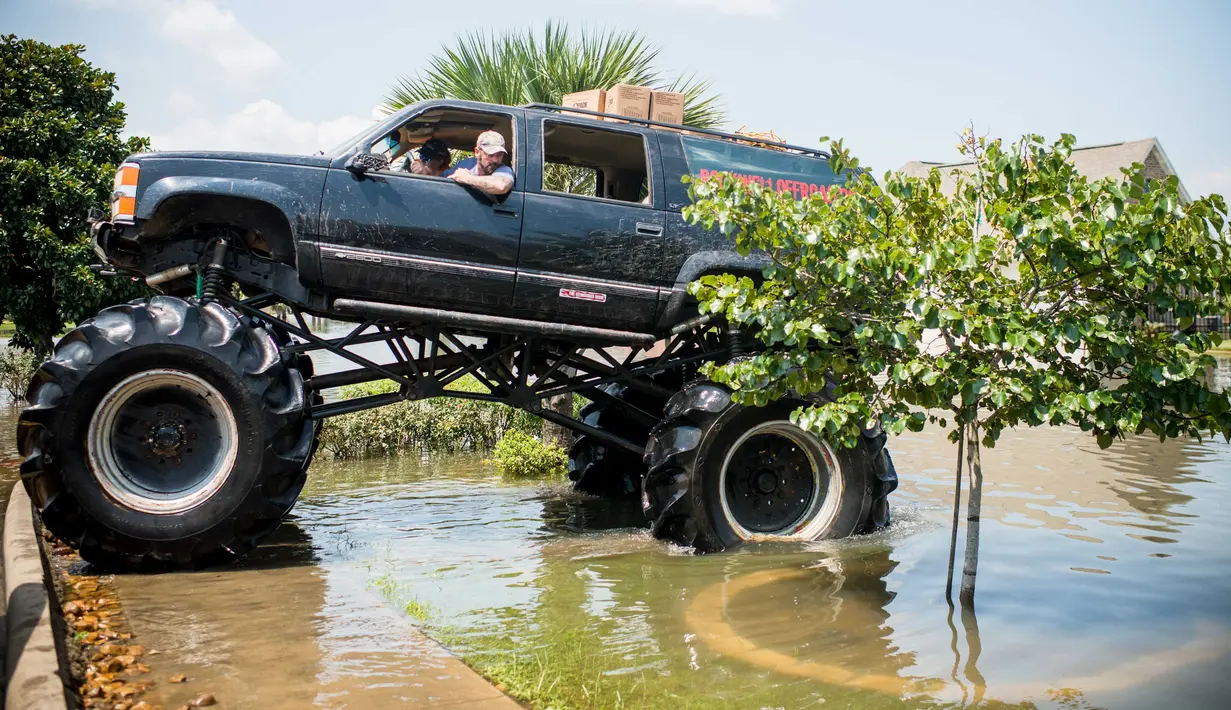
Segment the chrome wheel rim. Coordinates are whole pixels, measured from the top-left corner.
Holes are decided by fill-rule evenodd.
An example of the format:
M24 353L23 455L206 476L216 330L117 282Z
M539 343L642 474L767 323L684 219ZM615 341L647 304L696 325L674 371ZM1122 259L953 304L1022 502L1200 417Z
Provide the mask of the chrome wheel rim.
M182 513L199 506L219 491L229 478L238 454L238 426L230 406L217 388L195 374L173 369L155 369L131 375L112 387L103 397L91 418L87 438L87 461L92 472L107 496L128 508L150 514L169 515Z
M723 460L719 484L722 511L726 521L741 538L747 539L764 536L815 539L831 525L841 499L842 478L837 460L828 444L786 420L763 422L748 430L731 446Z

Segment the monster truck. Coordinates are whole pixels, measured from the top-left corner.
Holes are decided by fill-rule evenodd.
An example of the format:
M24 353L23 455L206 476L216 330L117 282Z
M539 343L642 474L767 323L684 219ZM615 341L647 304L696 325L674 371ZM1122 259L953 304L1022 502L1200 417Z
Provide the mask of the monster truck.
M238 558L271 533L301 493L322 419L405 400L452 396L494 401L529 410L574 432L569 475L581 492L638 498L656 536L702 551L721 551L755 537L838 538L883 527L896 477L881 431L869 429L855 449L839 449L791 424L788 414L802 403L790 397L759 408L735 403L728 388L696 377L699 364L738 357L755 347L755 338L698 312L685 287L700 275L723 272L759 275L765 256L740 256L725 235L690 224L680 215L689 198L680 176L725 171L804 196L838 182L821 151L545 105L512 107L439 99L410 106L332 151L310 156L217 152L158 152L130 156L117 172L109 217L93 214L91 231L102 271L142 278L161 295L105 309L66 335L34 376L19 423L22 479L48 528L92 562L115 569L195 568ZM392 163L432 137L461 152L489 129L505 136L515 187L497 198L450 180L394 168ZM329 389L382 379L397 383L395 392L341 400L322 396ZM573 391L591 400L577 419L542 405L543 400ZM307 315L349 322L345 336L314 333ZM311 354L330 352L352 367L315 374ZM445 387L470 374L490 391L467 392ZM387 357L371 357L372 343L387 345Z

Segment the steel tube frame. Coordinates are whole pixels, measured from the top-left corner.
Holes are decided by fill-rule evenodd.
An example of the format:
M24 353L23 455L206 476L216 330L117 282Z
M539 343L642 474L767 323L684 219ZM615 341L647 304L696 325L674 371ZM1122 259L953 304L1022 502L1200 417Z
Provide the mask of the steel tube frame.
M309 417L321 419L399 402L442 397L498 402L528 411L567 428L640 455L645 451L642 446L542 406L543 399L576 391L602 400L606 393L597 388L617 381L664 398L675 393L651 382L649 375L725 357L726 351L704 326L669 336L660 355L643 355L643 348L622 345L580 346L536 333L505 334L433 325L412 325L369 318L358 323L343 337L323 338L312 333L298 306L287 303L294 322L259 310L272 304L266 294L240 301L223 294L218 300L249 318L263 322L293 339L283 351L293 353L329 352L356 364L358 368L311 377L306 384L315 391L387 378L399 384L397 392L308 405ZM348 349L355 345L386 342L396 362L381 364ZM467 375L474 375L490 392L464 392L445 388ZM654 418L651 413L638 410L629 413L650 424ZM482 344L467 342L468 338L482 338Z

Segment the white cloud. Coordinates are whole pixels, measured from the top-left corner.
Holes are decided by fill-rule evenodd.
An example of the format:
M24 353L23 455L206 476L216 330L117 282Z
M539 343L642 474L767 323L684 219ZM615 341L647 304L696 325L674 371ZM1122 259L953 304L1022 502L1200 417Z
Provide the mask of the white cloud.
M289 114L283 106L267 99L262 99L248 104L239 111L216 121L203 118L195 118L184 122L167 132L152 136L152 146L158 150L181 150L185 149L250 151L301 154L309 154L332 148L375 122L368 117L346 116L320 122L299 119Z
M229 10L222 10L209 0L178 0L159 3L165 6L161 24L162 34L169 39L204 54L233 76L251 77L268 74L282 65L281 57L271 46L253 36Z
M778 12L778 0L669 0L670 4L690 9L709 10L724 14L737 15L772 15Z
M93 7L129 11L150 19L164 38L179 46L189 49L207 58L222 68L229 78L249 82L268 75L282 66L282 58L272 46L257 38L242 25L231 11L219 8L212 0L77 0L82 4Z

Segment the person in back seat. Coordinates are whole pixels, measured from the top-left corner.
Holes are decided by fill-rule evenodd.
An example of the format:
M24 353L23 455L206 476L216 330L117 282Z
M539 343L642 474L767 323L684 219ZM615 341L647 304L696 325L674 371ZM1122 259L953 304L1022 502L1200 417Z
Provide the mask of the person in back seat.
M516 179L513 170L503 163L507 151L504 138L500 133L493 131L485 131L477 137L473 158L463 160L445 172L444 176L464 185L473 187L493 196L501 196L510 192Z
M432 176L443 176L448 169L452 158L450 153L444 142L440 139L432 138L425 142L418 152L419 159L410 164L408 170L414 174Z

